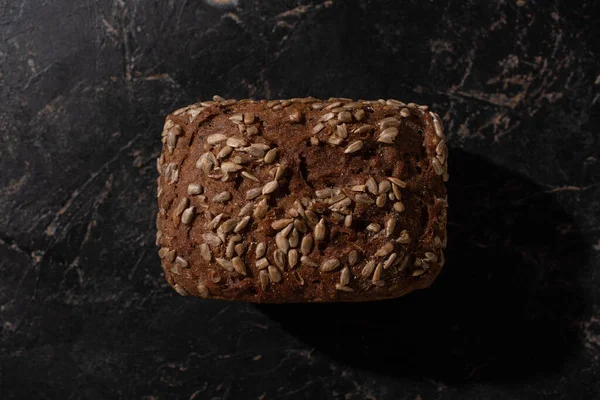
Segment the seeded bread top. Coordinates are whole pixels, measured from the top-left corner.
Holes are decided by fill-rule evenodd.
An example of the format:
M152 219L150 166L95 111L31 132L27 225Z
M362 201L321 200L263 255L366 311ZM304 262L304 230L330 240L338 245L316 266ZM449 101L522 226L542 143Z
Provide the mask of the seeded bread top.
M163 131L163 151L157 163L159 173L158 188L157 244L167 280L182 295L261 302L360 301L396 297L431 283L444 263L442 248L446 245L446 211L447 149L440 118L425 106L393 100L361 101L334 98L324 101L312 98L268 101L226 100L216 96L214 101L198 103L176 111L168 116Z

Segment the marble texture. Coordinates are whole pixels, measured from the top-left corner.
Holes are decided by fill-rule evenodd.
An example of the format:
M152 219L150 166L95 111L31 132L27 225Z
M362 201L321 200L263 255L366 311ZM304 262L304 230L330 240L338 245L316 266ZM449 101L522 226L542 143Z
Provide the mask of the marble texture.
M0 399L457 399L600 398L600 125L600 28L592 15L600 15L600 4L592 0L568 2L500 1L280 1L66 1L0 0L0 345ZM365 304L263 306L181 298L164 281L154 245L155 159L159 155L162 121L169 111L215 94L230 97L278 98L311 95L318 97L393 98L431 105L444 118L450 148L449 241L446 267L432 288L396 300Z

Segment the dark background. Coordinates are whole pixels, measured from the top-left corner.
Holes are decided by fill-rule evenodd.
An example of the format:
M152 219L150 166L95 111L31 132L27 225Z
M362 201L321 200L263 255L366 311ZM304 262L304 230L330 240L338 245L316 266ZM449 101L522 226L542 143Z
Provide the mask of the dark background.
M600 52L597 1L287 1L70 1L0 0L0 399L9 399L527 399L532 398L589 399L600 398ZM286 98L298 96L371 98L394 98L428 104L444 118L450 147L449 240L446 266L433 287L397 300L364 304L265 306L181 298L165 282L154 245L155 182L162 124L169 111L215 94L238 98Z

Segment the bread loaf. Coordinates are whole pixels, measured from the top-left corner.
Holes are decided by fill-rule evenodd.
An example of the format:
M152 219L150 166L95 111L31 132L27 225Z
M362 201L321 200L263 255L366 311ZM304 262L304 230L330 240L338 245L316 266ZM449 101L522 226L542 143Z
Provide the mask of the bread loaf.
M268 101L228 100L215 96L213 101L202 102L177 110L167 117L162 134L163 149L158 161L158 206L156 243L167 280L179 294L218 299L276 303L298 302L364 301L397 297L431 284L444 264L443 250L446 245L447 197L444 183L447 179L447 148L440 118L425 106L393 100L368 101L334 98L324 101L313 98Z

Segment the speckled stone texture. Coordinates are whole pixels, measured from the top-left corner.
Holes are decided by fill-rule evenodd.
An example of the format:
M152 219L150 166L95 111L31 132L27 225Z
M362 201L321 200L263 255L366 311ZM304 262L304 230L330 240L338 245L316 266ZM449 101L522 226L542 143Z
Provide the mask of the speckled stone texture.
M593 15L600 15L598 1L463 1L218 1L176 2L129 0L109 2L0 0L0 399L455 399L600 398L600 139L600 28ZM166 284L154 244L156 158L160 152L160 132L167 112L217 93L227 98L287 98L299 96L367 98L396 98L442 109L451 154L447 264L432 287L396 300L359 304L252 305L180 297Z

